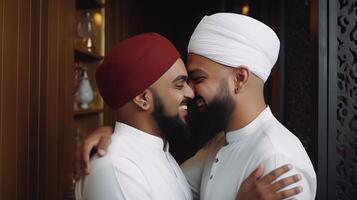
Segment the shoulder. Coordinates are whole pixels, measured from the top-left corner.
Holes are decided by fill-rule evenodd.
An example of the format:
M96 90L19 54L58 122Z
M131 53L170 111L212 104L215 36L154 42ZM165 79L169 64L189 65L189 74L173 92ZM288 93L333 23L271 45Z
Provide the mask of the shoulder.
M148 182L143 173L137 165L137 164L129 159L121 157L109 156L101 158L94 161L90 174L82 179L78 184L82 184L82 186L77 186L78 188L82 187L82 192L78 190L76 193L82 193L84 198L85 199L149 199L151 192L151 188Z
M113 159L110 159L112 163L125 161L127 162L131 161L132 162L134 161L138 163L146 155L148 155L148 148L146 148L146 146L141 143L141 141L132 136L128 133L118 132L119 133L114 133L111 139L111 142L108 148L107 153L105 157L110 157Z
M265 160L269 160L273 162L277 162L283 158L283 160L288 159L292 159L296 156L302 156L306 157L306 152L302 144L298 138L285 127L276 119L271 119L261 127L261 131L253 137L247 147L250 148L251 156L256 160L260 162Z
M123 186L122 184L126 185L130 182L141 186L148 187L148 182L146 178L145 173L139 166L136 162L133 161L128 158L116 156L105 156L94 161L89 175L85 177L87 185L91 185L94 184L94 185L106 183L111 183L112 187L117 188L122 188Z
M115 155L106 155L106 156L98 158L98 157L92 160L91 163L92 168L91 170L91 174L94 173L98 172L96 171L102 171L105 167L105 169L120 170L136 169L139 170L138 164L134 161L131 159L127 157Z
M258 141L255 146L253 151L255 152L256 159L261 163L265 163L266 165L270 165L270 168L273 169L282 165L289 163L302 170L313 171L312 163L303 145L299 139L291 132L278 121L279 120L274 119L265 125L262 129L261 135L256 140Z
M262 130L261 139L259 140L262 145L268 147L273 150L273 152L279 153L283 153L285 154L289 152L288 150L291 149L295 148L295 150L303 150L304 148L301 142L298 137L297 137L289 130L276 119L274 118L267 123L263 125Z

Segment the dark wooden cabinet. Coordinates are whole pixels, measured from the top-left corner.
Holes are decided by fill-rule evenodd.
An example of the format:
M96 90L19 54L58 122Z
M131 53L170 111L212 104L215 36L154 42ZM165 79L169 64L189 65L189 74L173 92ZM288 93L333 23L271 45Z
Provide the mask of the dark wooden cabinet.
M99 126L98 117L91 119L97 115L103 115L103 107L82 111L73 111L74 69L76 59L87 59L86 56L90 56L95 60L100 60L103 56L97 56L87 55L82 52L76 51L75 41L76 33L76 0L71 0L1 0L0 5L0 139L0 199L9 200L44 199L67 199L71 196L69 192L73 185L72 178L76 131L76 119L87 117L89 124L96 122L95 126ZM89 125L87 129L83 128L83 132L90 131Z

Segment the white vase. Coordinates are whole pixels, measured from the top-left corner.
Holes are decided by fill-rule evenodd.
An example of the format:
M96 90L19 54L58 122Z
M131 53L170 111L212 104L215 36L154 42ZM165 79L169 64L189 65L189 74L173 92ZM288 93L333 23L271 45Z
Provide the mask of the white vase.
M86 70L84 70L83 75L81 78L78 90L76 95L78 99L77 99L80 104L80 108L84 109L88 109L89 107L89 103L92 102L93 98L93 92L88 75Z

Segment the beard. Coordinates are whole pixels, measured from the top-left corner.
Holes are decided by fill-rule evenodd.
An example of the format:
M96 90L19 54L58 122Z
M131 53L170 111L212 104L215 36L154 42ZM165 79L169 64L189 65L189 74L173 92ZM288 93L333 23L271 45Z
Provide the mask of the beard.
M188 135L188 130L187 126L182 120L178 113L177 115L173 117L167 116L161 99L155 90L150 90L153 94L154 108L152 115L158 126L164 135L163 134L164 138L170 142L174 140L179 136L183 136Z
M203 98L201 96L197 95L193 100L188 103L188 124L190 131L192 139L198 149L204 146L228 126L229 121L233 112L235 105L233 98L229 93L227 81L223 81L220 85L221 90L215 96L211 103L207 105ZM203 107L198 108L196 101L202 101L205 103Z

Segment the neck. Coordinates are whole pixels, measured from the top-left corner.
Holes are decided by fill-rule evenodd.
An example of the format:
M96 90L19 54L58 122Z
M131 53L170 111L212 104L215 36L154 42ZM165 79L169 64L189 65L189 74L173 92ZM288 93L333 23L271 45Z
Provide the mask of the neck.
M260 113L266 108L266 104L263 96L259 97L249 98L246 100L242 100L237 103L234 111L232 114L231 119L225 131L226 132L237 130L242 128L246 126L259 116Z

